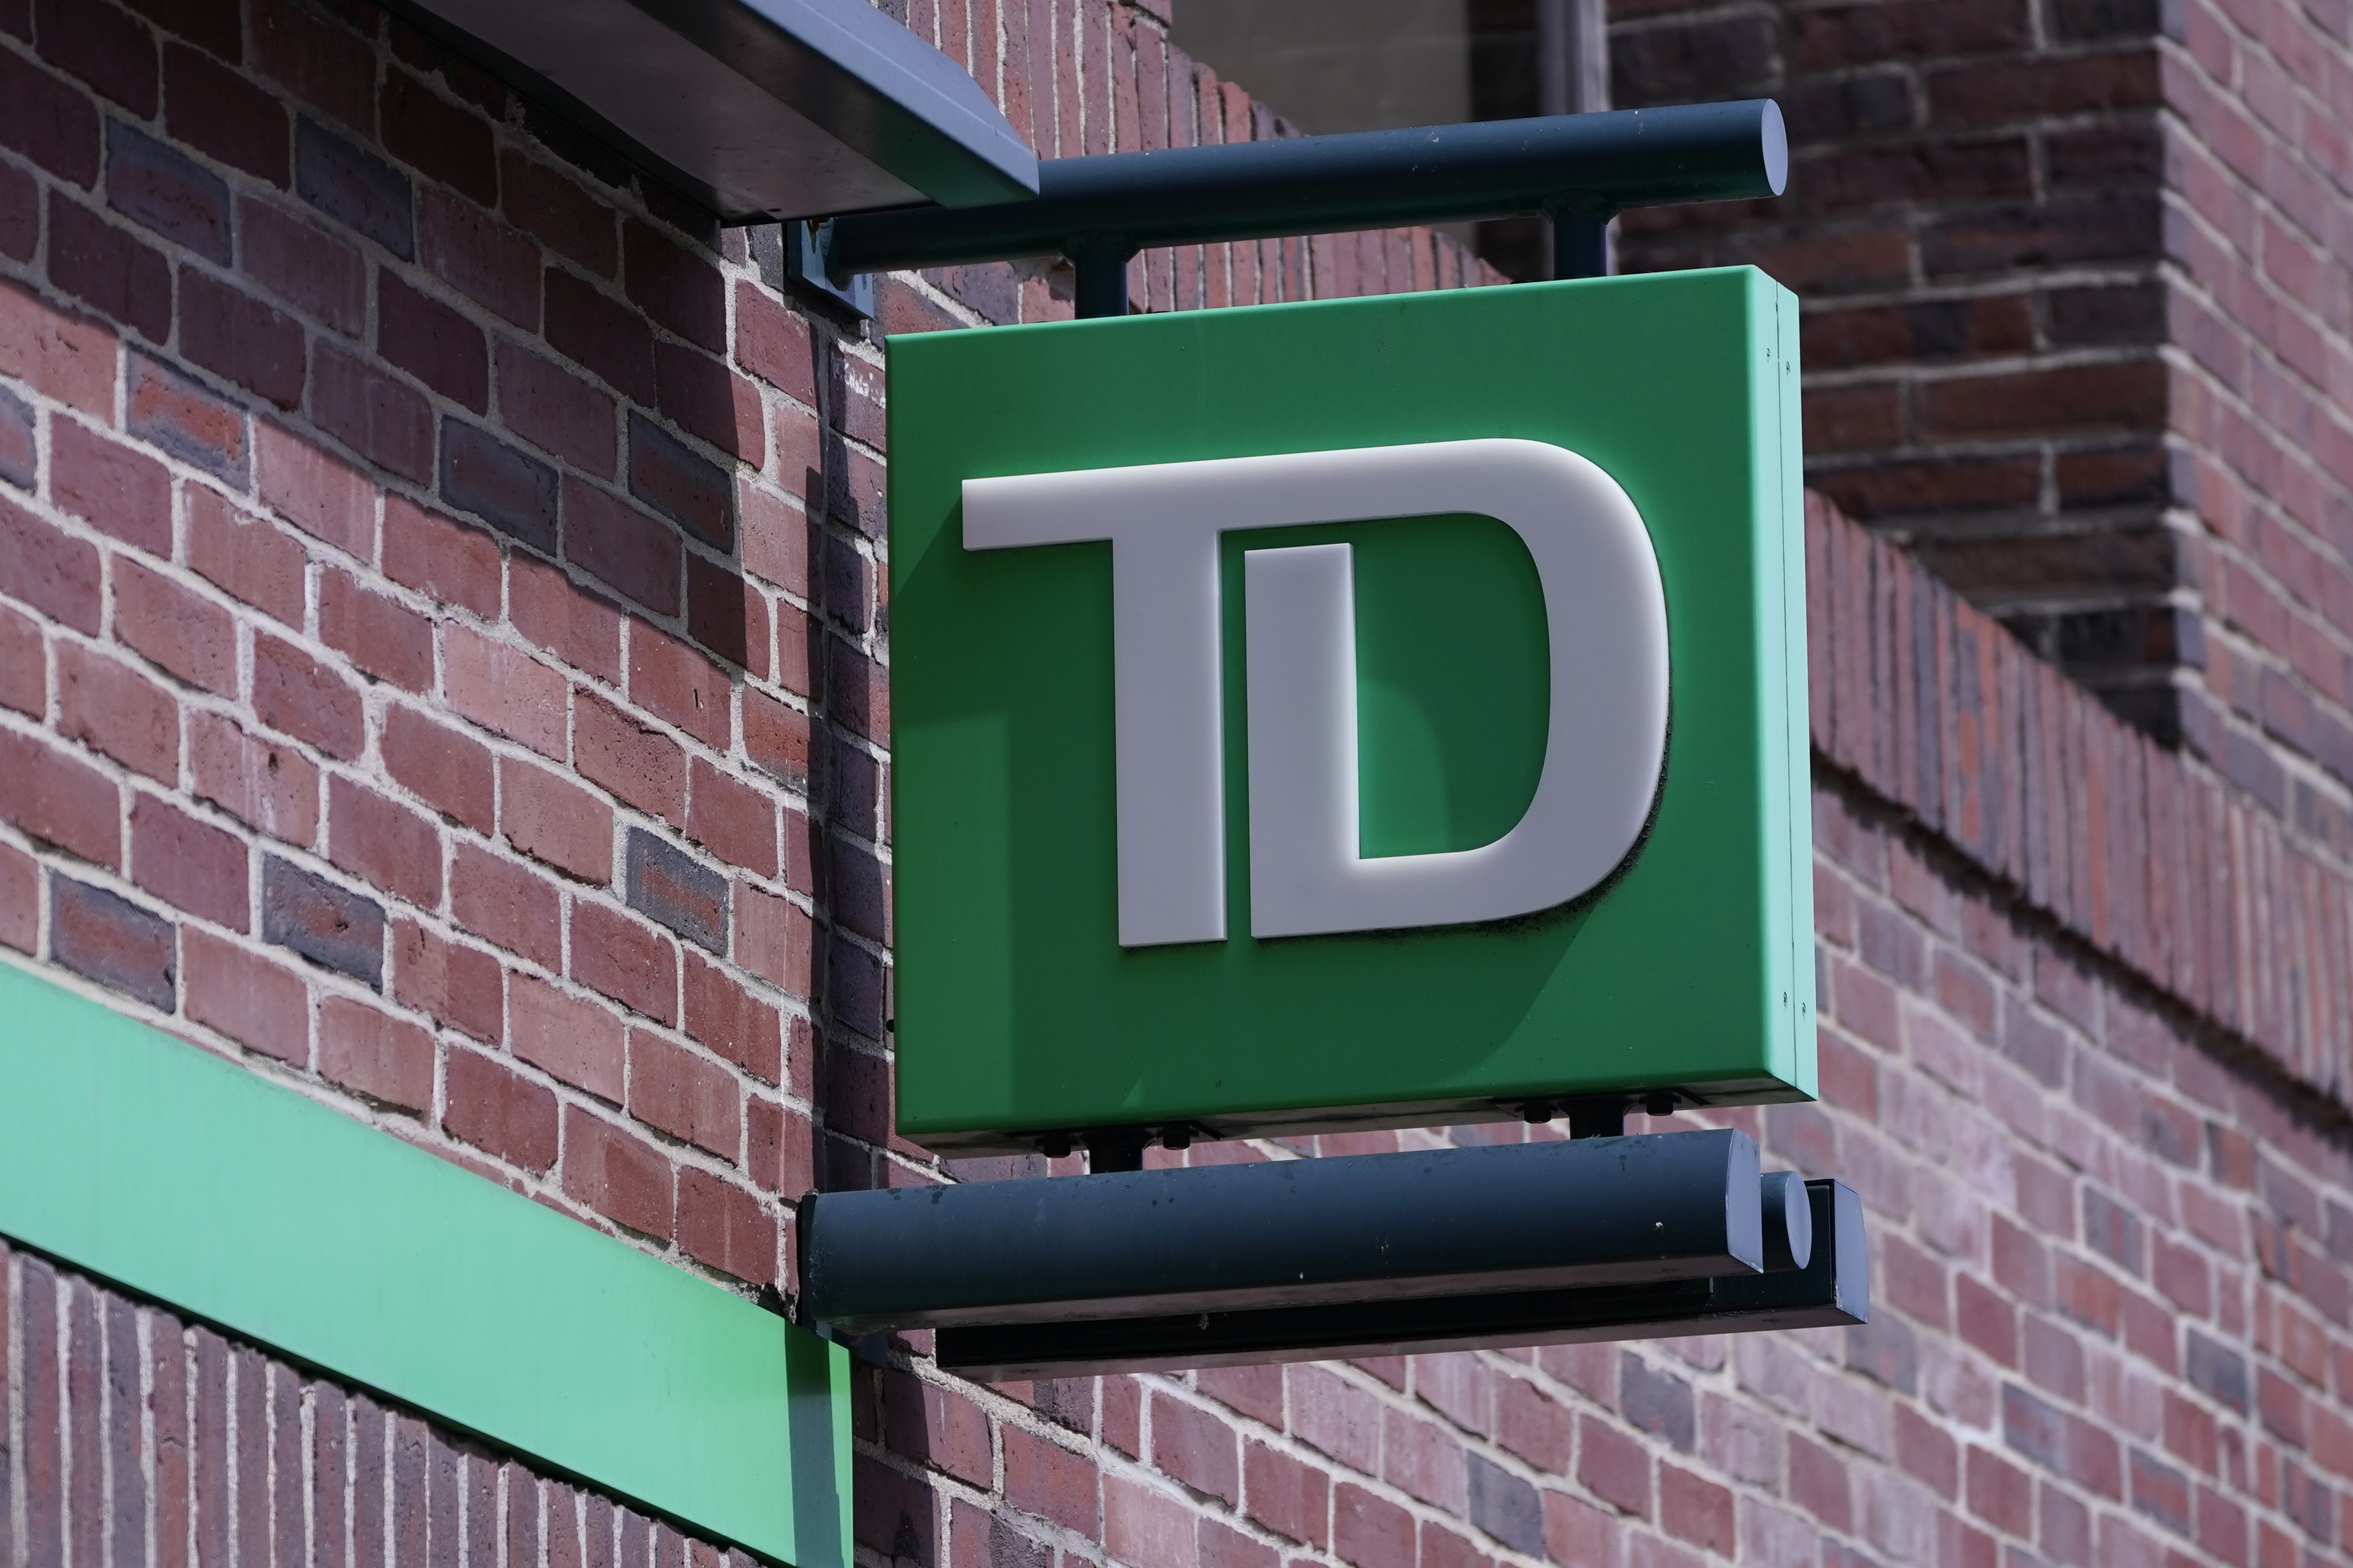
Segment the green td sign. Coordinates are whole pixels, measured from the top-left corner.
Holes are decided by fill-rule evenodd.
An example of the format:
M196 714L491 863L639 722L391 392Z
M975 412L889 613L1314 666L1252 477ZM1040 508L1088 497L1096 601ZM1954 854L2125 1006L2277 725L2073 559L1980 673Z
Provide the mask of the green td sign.
M1744 268L901 338L890 343L898 1110L901 1131L940 1150L1008 1149L1056 1131L1127 1125L1222 1134L1492 1118L1536 1099L1667 1089L1708 1103L1799 1098L1813 1092L1812 951L1795 300Z

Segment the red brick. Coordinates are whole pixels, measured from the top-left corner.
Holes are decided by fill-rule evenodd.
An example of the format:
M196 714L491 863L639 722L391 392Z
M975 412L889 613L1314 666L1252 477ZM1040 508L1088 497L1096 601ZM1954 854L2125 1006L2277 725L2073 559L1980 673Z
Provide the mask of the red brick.
M651 331L639 313L566 272L550 268L542 274L544 335L549 345L606 381L628 399L649 406L655 400Z
M575 755L580 776L606 789L628 805L682 826L685 821L686 759L682 749L664 732L596 696L585 690L578 698L575 711Z
M814 1185L812 1128L807 1116L774 1102L754 1097L747 1104L747 1173L765 1188L795 1199Z
M264 200L247 196L239 200L237 218L245 275L281 300L348 337L356 338L364 328L366 316L366 268L357 249L344 240Z
M372 464L420 484L430 484L434 477L435 423L427 399L406 380L384 372L376 364L322 342L318 347L310 395L310 414L322 429L353 448Z
M1967 1493L1970 1513L2008 1533L2024 1536L2031 1534L2033 1483L2029 1474L1988 1450L1972 1447L1967 1457Z
M461 840L453 852L449 876L451 919L462 929L516 953L550 971L561 968L561 897L551 879Z
M230 284L184 265L180 271L181 352L191 362L251 391L280 408L290 410L301 405L306 383L305 332L300 321Z
M1013 1509L1043 1518L1092 1540L1101 1533L1101 1515L1097 1495L1095 1466L1082 1455L1009 1425L1003 1427L1005 1501Z
M490 375L487 339L481 329L452 308L417 290L389 272L379 273L376 345L385 362L419 378L427 386L479 415L488 409Z
M539 1067L563 1081L617 1106L624 1099L625 1033L620 1018L599 1004L567 994L532 976L516 973L510 981L508 1000L512 1048L516 1058Z
M746 574L804 597L807 595L811 523L806 511L756 484L742 483L738 487L743 566ZM804 456L810 466L820 463L813 416L779 416L779 444L790 446L786 427L806 426L809 440ZM790 483L797 484L802 473L799 458L789 451L778 460Z
M586 1205L621 1226L660 1239L669 1240L672 1232L676 1194L672 1171L667 1158L642 1140L578 1107L567 1106L564 1113L562 1188L566 1194Z
M1578 1418L1579 1458L1577 1477L1578 1483L1594 1495L1625 1512L1647 1518L1651 1511L1650 1458L1641 1443L1588 1414Z
M739 1086L725 1068L658 1036L639 1031L631 1036L628 1107L632 1115L681 1139L699 1145L726 1160L737 1158L743 1139Z
M105 325L58 310L15 279L0 279L0 374L27 385L42 395L67 404L97 419L111 420L119 355L116 333ZM0 142L5 142L5 130L0 130ZM0 89L0 102L9 96Z
M691 951L684 953L683 1030L690 1037L770 1085L781 1082L782 1046L779 1010L756 999L716 965Z
M365 563L375 558L375 516L374 488L359 471L265 420L257 423L255 437L257 489L261 500L294 526Z
M570 972L575 979L615 1001L668 1026L678 1020L677 946L669 937L603 906L576 900L572 908Z
M1922 390L1921 417L1924 433L1932 437L1969 437L2025 430L2045 431L2142 427L2163 417L2166 394L2165 369L2154 362L2007 373L1930 384Z
M717 750L729 750L733 738L732 684L723 669L690 646L643 626L633 626L630 637L628 694L632 701Z
M392 778L435 806L444 816L488 836L495 829L495 781L493 758L488 748L413 708L396 704L387 708L379 742L386 771Z
M527 331L536 332L539 320L539 247L526 237L501 224L479 208L429 188L421 194L418 209L418 249L421 264L460 293Z
M1846 1465L1834 1452L1800 1436L1792 1435L1789 1440L1789 1500L1811 1513L1828 1528L1842 1531L1852 1529L1852 1492Z
M337 774L329 780L330 857L332 862L394 897L426 910L439 906L442 886L442 861L439 834L431 820L346 775Z
M179 706L171 694L128 666L72 642L61 642L56 649L60 734L89 745L143 774L169 785L177 784L181 751Z
M362 694L350 681L299 647L267 633L256 632L253 643L253 704L256 716L267 725L343 761L356 760L364 746L364 726Z
M565 557L575 565L646 608L664 616L677 614L681 605L681 570L683 552L674 531L667 524L617 496L566 474L562 480L562 506L565 521Z
M610 480L615 475L617 458L617 406L611 395L517 343L501 339L497 353L500 413L508 427L517 435L596 477Z
M228 594L288 626L298 628L303 624L307 599L305 551L300 542L268 521L240 510L215 492L196 486L186 490L188 520L188 562L195 570Z
M708 1266L750 1283L771 1283L778 1278L778 1222L774 1210L756 1194L731 1184L708 1173L687 1166L679 1173L677 1201L677 1240L682 1251Z
M830 677L828 695L829 711L850 731L880 745L888 745L890 739L888 672L839 637L830 638L828 660Z
M310 1051L309 990L303 978L238 945L192 929L183 932L182 950L186 1017L256 1051L297 1066L308 1065Z
M432 683L434 664L432 623L390 596L364 588L349 573L330 567L320 577L319 636L362 670L411 692L424 692Z
M201 821L154 796L141 795L134 801L130 818L132 879L141 887L177 909L243 934L248 931L250 897L248 849L237 836Z
M748 687L744 693L744 739L745 751L753 762L792 788L804 791L807 788L811 734L810 718L806 712L779 702Z
M69 420L58 419L51 424L51 487L58 508L86 520L112 537L168 561L172 553L173 525L171 482L167 469L154 458Z
M152 118L157 108L159 77L156 43L152 33L142 24L105 0L37 0L36 10L42 58L78 77L141 119Z
M657 399L662 415L680 428L755 469L765 467L765 410L756 386L729 370L723 361L666 341L656 345Z
M189 765L195 797L214 803L248 825L292 844L308 845L315 837L319 806L318 769L294 750L245 734L233 721L216 714L200 712L190 715L188 742Z
M1568 1468L1573 1442L1573 1427L1569 1410L1529 1380L1499 1376L1494 1381L1495 1412L1494 1434L1497 1441L1543 1474L1565 1474Z
M691 795L687 825L688 835L726 860L764 879L772 879L777 871L776 810L768 795L696 758L692 761Z
M399 495L385 496L383 542L383 570L393 581L425 594L439 603L461 607L486 620L496 620L501 605L502 560L499 544L489 535L438 512L425 510Z
M981 1488L993 1486L995 1467L989 1419L974 1402L955 1389L902 1372L885 1373L881 1391L884 1441L897 1453L921 1457L930 1465Z
M410 920L396 921L394 933L394 995L403 1005L423 1011L440 1023L495 1047L504 1037L502 973L496 957L477 948L448 941Z
M1111 1561L1138 1568L1198 1568L1199 1555L1196 1533L1202 1527L1187 1500L1124 1475L1106 1476L1103 1487L1104 1542Z
M164 46L163 75L167 131L172 140L283 189L290 180L290 125L285 110L276 99L198 51L175 43ZM235 26L232 20L230 57L235 58Z
M518 1074L500 1059L470 1050L452 1048L446 1057L443 1129L460 1141L526 1170L543 1173L554 1164L559 1152L559 1106L555 1095L544 1086Z
M1419 1562L1422 1568L1493 1568L1494 1560L1476 1549L1469 1540L1431 1521L1424 1521L1420 1530Z
M100 553L96 547L60 530L0 497L0 591L64 625L94 637L100 629L101 608Z
M690 637L722 658L760 679L769 679L772 660L771 620L766 596L731 563L716 563L691 553L687 558L687 620Z
M654 322L715 353L726 349L726 303L724 280L711 259L673 243L642 222L627 220L624 226L624 282L628 298Z
M555 760L566 757L569 686L561 672L532 658L526 650L493 639L460 623L446 620L440 626L444 688L449 708L456 713Z
M236 626L230 613L127 556L118 563L115 576L115 633L117 639L183 680L221 695L235 696L237 682Z
M164 255L125 229L108 223L52 187L47 206L48 274L52 285L101 314L159 343L168 338L174 311L172 269Z
M0 944L31 955L36 950L38 933L41 872L38 862L11 847L0 844Z
M501 828L509 842L521 851L583 880L604 886L612 879L612 811L604 803L556 773L509 758L501 758Z
M817 404L815 365L807 321L748 280L738 280L735 287L735 359L744 368L813 409Z
M510 150L502 155L501 171L506 214L513 223L590 271L609 279L618 261L617 226L615 212L560 172Z
M0 608L0 704L37 719L44 717L47 706L48 658L40 623L10 610Z
M1249 1518L1277 1533L1321 1550L1328 1542L1331 1478L1326 1473L1261 1443L1251 1441L1244 1446L1244 1511Z
M435 1075L435 1053L431 1035L423 1027L340 994L323 997L319 1011L319 1069L322 1076L372 1101L415 1113L432 1104Z
M387 73L379 106L385 150L394 157L457 189L484 206L496 204L498 192L495 159L488 124L467 110L445 101L414 78L397 70Z
M511 623L527 640L575 668L616 686L620 680L620 613L613 604L571 583L561 571L519 554L511 563L509 590Z
M1182 1402L1161 1391L1152 1397L1152 1465L1196 1492L1219 1499L1230 1507L1240 1500L1241 1476L1240 1450L1235 1434L1222 1415Z
M100 118L90 98L74 87L14 52L0 54L0 145L20 153L58 176L88 190L95 184L100 167Z
M1358 1486L1343 1481L1335 1491L1333 1552L1343 1562L1359 1568L1416 1568L1415 1521L1405 1509Z
M734 950L737 963L795 996L808 997L813 994L814 922L807 912L790 901L744 883L735 889Z

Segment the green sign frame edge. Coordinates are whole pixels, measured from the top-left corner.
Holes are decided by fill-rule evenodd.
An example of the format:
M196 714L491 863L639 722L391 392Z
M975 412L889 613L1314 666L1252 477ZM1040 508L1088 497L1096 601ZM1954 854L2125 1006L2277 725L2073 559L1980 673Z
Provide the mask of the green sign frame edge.
M1740 552L1746 673L1733 686L1746 690L1750 810L1755 811L1750 868L1757 959L1771 976L1759 1045L1777 1081L1704 1097L1717 1103L1811 1098L1814 1092L1810 748L1807 718L1803 506L1797 364L1797 303L1793 297L1751 267L1718 270L1392 299L1318 302L1149 318L1163 333L1192 321L1205 333L1224 319L1217 375L1226 386L1245 381L1274 405L1301 390L1295 378L1276 368L1270 386L1258 384L1267 367L1252 367L1244 348L1261 327L1296 347L1304 321L1351 312L1435 312L1458 321L1461 312L1585 292L1595 301L1618 288L1668 288L1683 299L1743 297L1747 302L1746 342L1761 352L1715 359L1717 385L1739 388L1742 458L1735 459L1757 521ZM916 596L907 576L917 563L902 534L913 522L903 505L907 465L923 468L923 528L929 531L942 434L957 471L976 475L1086 467L1088 453L1072 447L1071 431L1103 428L1109 438L1100 461L1112 466L1241 451L1320 449L1483 434L1541 434L1507 422L1503 429L1457 427L1462 421L1441 418L1435 432L1400 428L1398 419L1382 414L1335 438L1243 436L1238 446L1192 453L1179 437L1174 451L1135 425L1113 434L1063 382L1110 391L1107 401L1125 408L1133 402L1114 374L1109 336L1138 326L1131 322L1081 322L925 335L892 340L892 560L895 673L902 685L927 648L915 624ZM977 1120L940 1096L938 1083L911 1084L907 1069L942 1045L910 1031L926 984L910 969L924 950L907 910L923 881L914 814L903 802L924 711L911 689L893 704L902 756L892 777L900 851L899 1122L902 1133L937 1149L978 1152L1020 1146L1020 1129L1133 1120L1115 1113L1072 1121ZM1302 1114L1259 1118L1273 1126L1226 1131L1308 1131L1349 1125L1391 1126L1457 1118L1483 1105L1494 1115L1498 1100L1433 1100L1421 1106L1393 1097L1379 1103L1335 1100L1318 1112L1303 1100L1288 1100ZM1006 431L1003 417L942 400L971 382L985 363L992 374L1021 374L1048 392L1049 413L1024 416L1053 426L1041 442L1029 434ZM965 433L936 423L944 415L1013 437L1011 449L990 444L976 452ZM902 357L922 362L921 396L897 385ZM1042 352L1044 341L1060 335L1073 351L1087 334L1103 340L1082 352ZM1385 342L1400 315L1368 324ZM1033 343L1006 356L983 343L1011 348L1018 339ZM1187 421L1204 416L1181 396ZM1348 1116L1350 1105L1364 1105L1372 1115Z
M852 1554L848 1352L732 1293L260 1076L216 1058L11 963L0 969L0 1235L716 1537L797 1568L846 1568Z

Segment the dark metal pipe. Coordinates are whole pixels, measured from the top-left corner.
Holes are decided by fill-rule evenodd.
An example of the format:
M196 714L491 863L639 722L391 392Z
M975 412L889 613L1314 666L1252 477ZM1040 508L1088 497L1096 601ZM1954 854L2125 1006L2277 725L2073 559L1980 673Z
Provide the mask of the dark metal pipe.
M1681 1133L814 1195L801 1208L802 1305L807 1319L847 1331L985 1322L1046 1321L1755 1273L1766 1265L1757 1145L1736 1129Z
M1363 1356L1862 1324L1871 1318L1867 1230L1858 1195L1841 1183L1792 1181L1786 1187L1811 1236L1804 1266L1782 1271L1694 1279L1389 1300L1366 1299L1315 1306L1198 1312L1052 1324L1018 1323L943 1327L934 1343L940 1366L984 1381L1066 1377Z
M911 209L843 216L830 226L827 265L831 277L1048 255L1087 257L1166 247L1535 214L1608 214L1637 206L1778 195L1788 182L1788 143L1780 111L1769 99L1735 102L1352 133L1054 160L1040 163L1038 197L981 207ZM1581 255L1558 268L1567 277L1591 262ZM1577 251L1590 248L1581 227L1567 237Z

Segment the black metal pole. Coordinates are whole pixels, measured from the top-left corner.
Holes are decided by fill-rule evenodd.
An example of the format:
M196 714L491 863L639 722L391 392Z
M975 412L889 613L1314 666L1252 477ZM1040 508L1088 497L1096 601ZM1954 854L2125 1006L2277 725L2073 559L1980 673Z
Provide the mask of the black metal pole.
M1556 213L1553 218L1552 276L1556 279L1589 278L1608 275L1608 226L1611 214L1573 209Z
M1446 1294L1470 1290L1754 1273L1767 1262L1762 1183L1755 1143L1736 1130L1669 1134L1065 1177L811 1194L799 1209L802 1306L808 1319L850 1332L963 1322L1012 1322Z
M1113 240L1082 243L1069 253L1075 269L1074 311L1080 319L1125 316L1128 312L1127 266L1135 250Z
M1781 115L1771 100L1572 115L1053 160L1040 164L1038 197L972 209L920 208L843 216L829 224L826 268L839 281L859 274L1059 254L1079 262L1081 304L1096 300L1103 314L1124 313L1109 306L1108 256L1156 247L1535 214L1554 215L1576 247L1569 261L1590 260L1589 216L1642 206L1776 195L1786 186L1788 151Z

